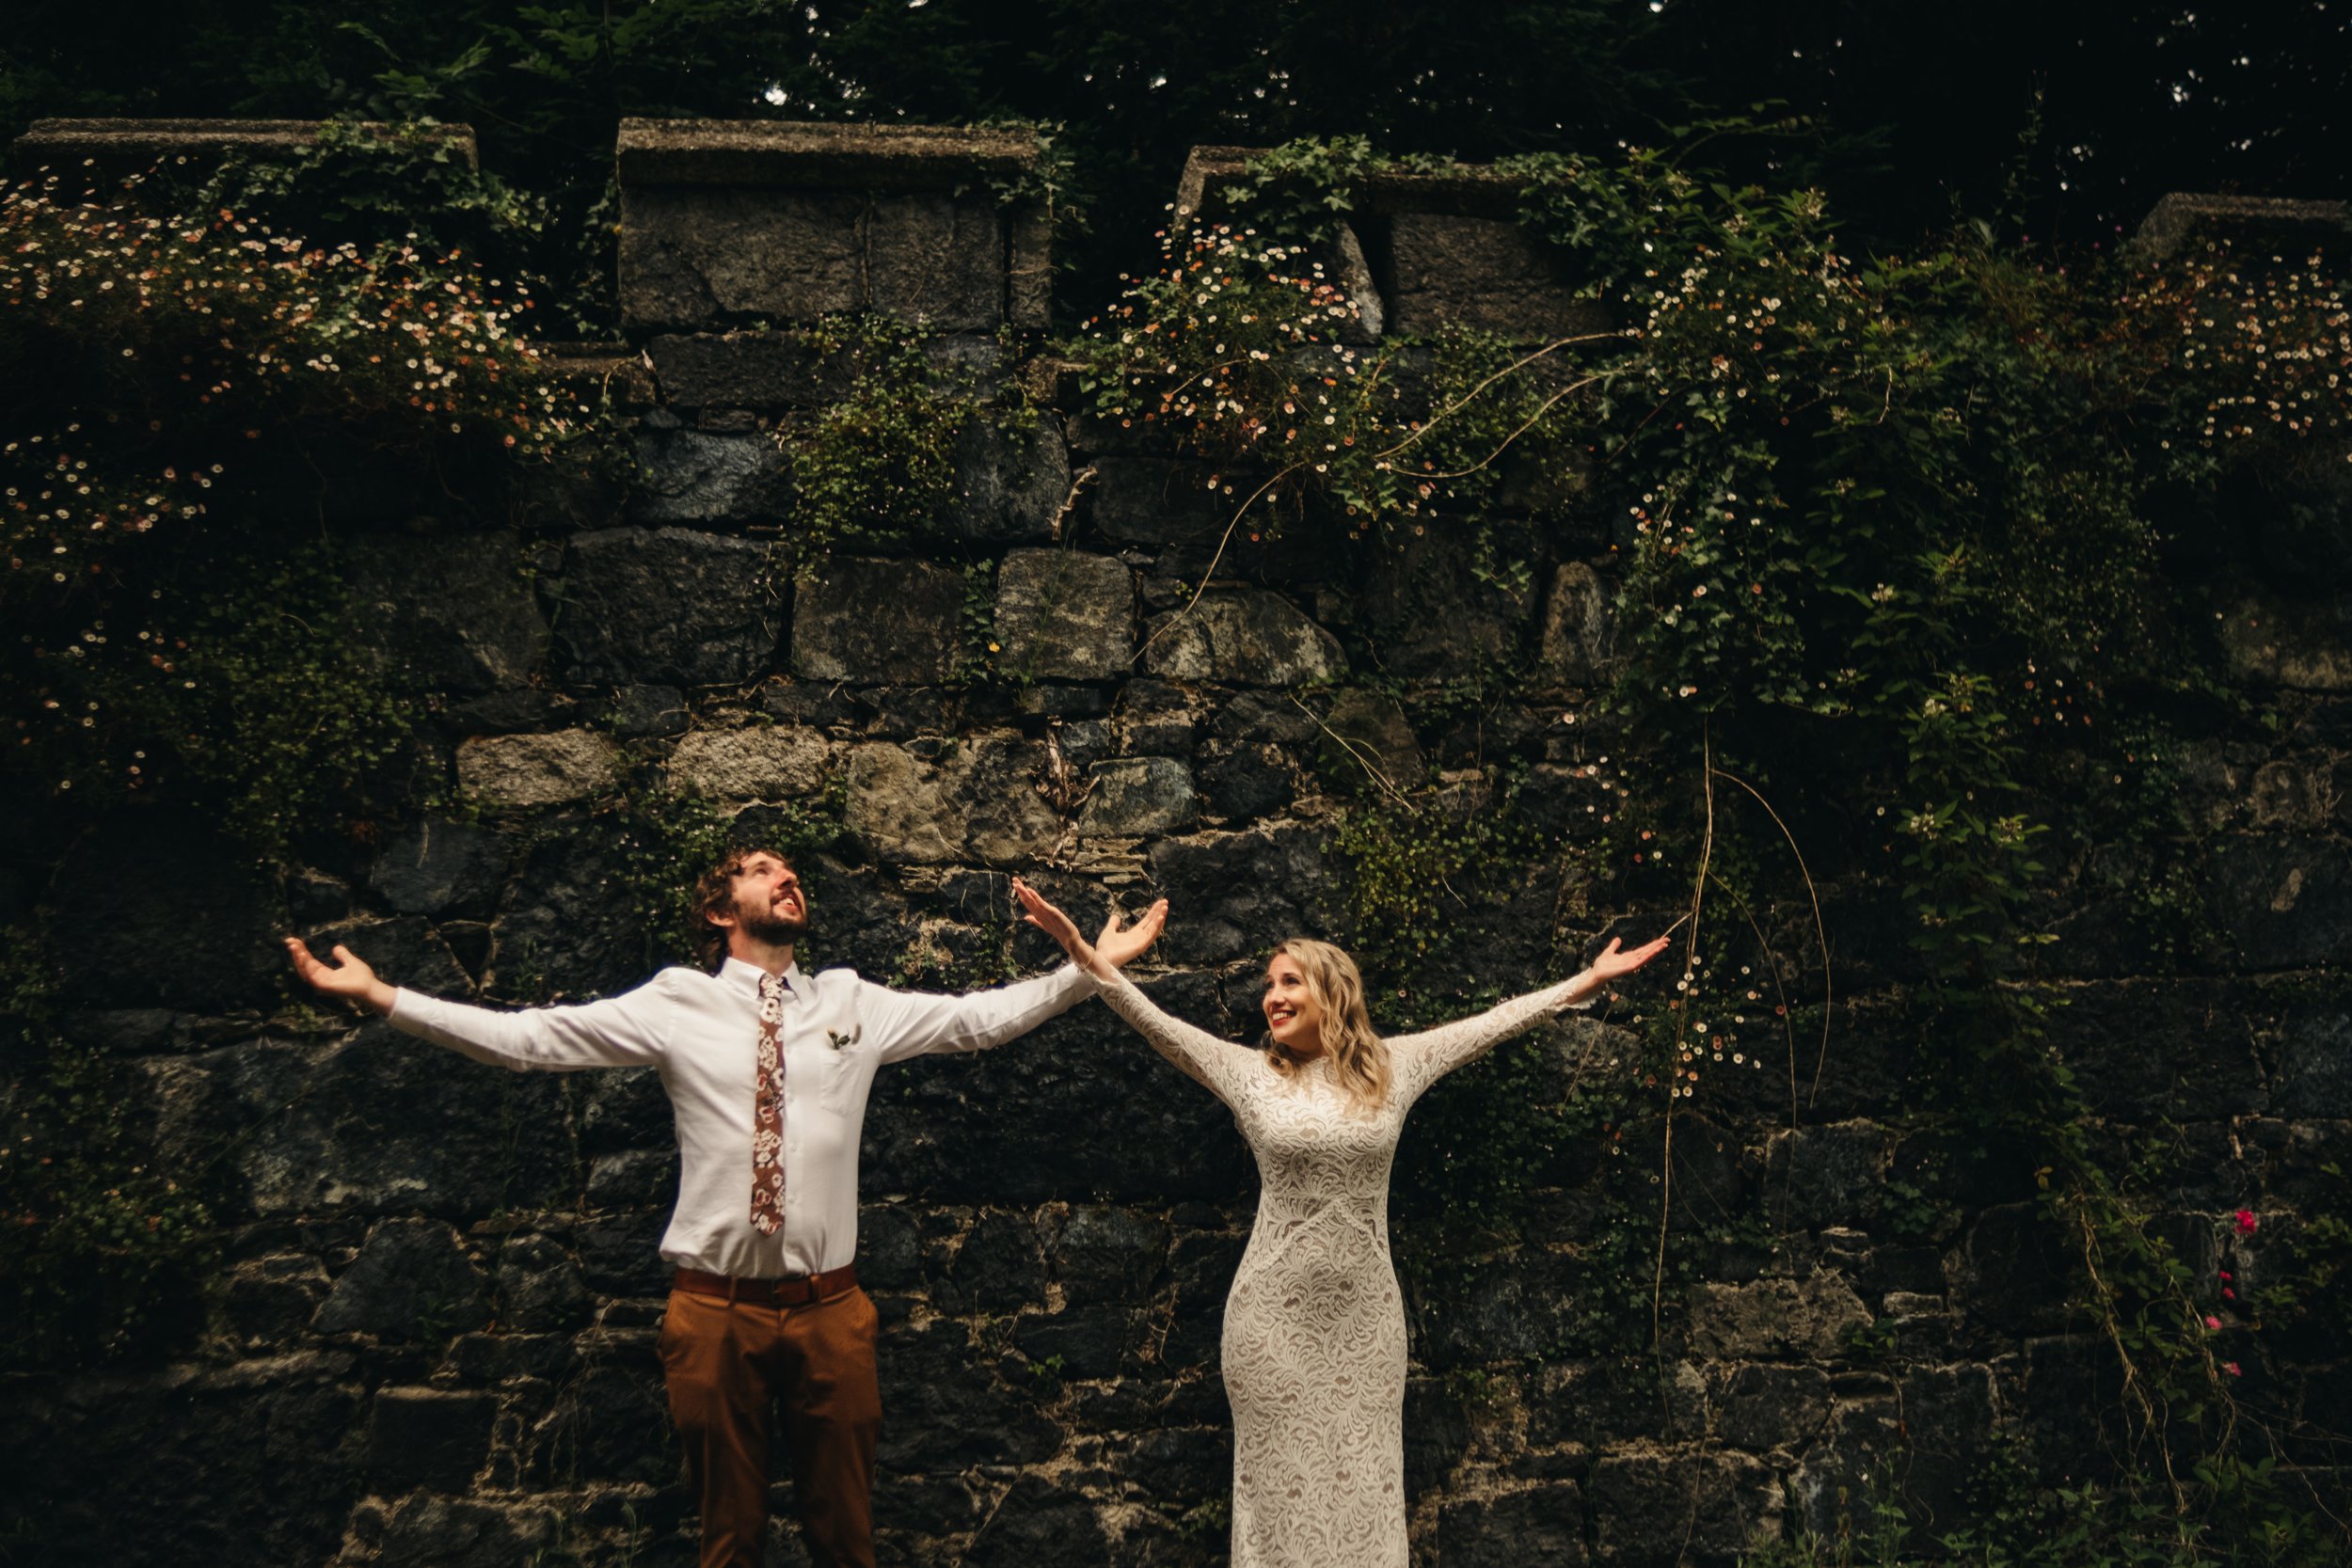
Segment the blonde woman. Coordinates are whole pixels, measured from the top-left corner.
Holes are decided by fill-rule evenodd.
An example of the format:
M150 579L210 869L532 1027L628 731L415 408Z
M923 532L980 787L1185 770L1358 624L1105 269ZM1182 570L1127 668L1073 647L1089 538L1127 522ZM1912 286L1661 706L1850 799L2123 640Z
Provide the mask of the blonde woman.
M1233 1412L1235 1455L1232 1514L1232 1568L1406 1568L1402 1427L1407 1349L1403 1306L1388 1248L1387 1200L1391 1160L1407 1110L1434 1082L1563 1007L1577 1006L1663 949L1665 938L1622 953L1616 940L1578 976L1449 1026L1384 1040L1372 1031L1359 970L1343 951L1327 942L1295 938L1277 946L1267 963L1263 1006L1271 1046L1252 1053L1163 1013L1094 950L1062 911L1016 879L1025 919L1059 942L1108 1003L1170 1062L1229 1104L1259 1164L1263 1188L1255 1225L1229 1296L1221 1343L1224 1379ZM1099 941L1113 942L1120 928L1115 915Z

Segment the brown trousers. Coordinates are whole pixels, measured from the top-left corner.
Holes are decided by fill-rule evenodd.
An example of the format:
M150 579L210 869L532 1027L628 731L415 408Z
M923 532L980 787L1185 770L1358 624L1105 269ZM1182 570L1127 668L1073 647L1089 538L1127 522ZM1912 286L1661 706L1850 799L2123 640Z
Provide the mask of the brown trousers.
M672 1291L659 1341L674 1421L683 1439L701 1505L701 1568L761 1568L767 1522L771 1404L779 1407L806 1545L817 1568L873 1568L871 1493L881 1414L875 1355L878 1313L863 1290L852 1288L808 1305L781 1307Z

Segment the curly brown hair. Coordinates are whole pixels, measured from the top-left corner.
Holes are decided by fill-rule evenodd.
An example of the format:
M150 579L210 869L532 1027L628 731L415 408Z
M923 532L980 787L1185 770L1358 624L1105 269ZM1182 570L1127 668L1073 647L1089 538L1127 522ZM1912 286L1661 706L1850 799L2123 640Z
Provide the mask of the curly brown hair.
M726 911L733 899L732 881L753 856L767 854L791 867L791 858L781 850L762 844L750 843L732 846L700 876L694 884L689 901L690 940L704 970L716 972L728 952L727 930L711 923L709 916Z

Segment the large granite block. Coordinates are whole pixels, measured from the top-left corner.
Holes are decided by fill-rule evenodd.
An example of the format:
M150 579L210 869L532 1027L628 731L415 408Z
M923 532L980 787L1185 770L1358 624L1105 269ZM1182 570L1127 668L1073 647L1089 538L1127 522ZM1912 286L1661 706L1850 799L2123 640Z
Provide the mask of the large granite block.
M638 481L630 499L630 515L644 523L703 525L778 522L789 514L791 490L790 461L774 437L764 431L709 432L681 427L666 410L655 410L642 421L637 432Z
M1037 161L1036 137L1025 132L743 121L666 121L624 119L617 149L623 211L619 267L623 316L633 329L689 329L758 319L806 321L829 314L877 309L949 332L1044 325L1045 232L1024 202L1002 203L990 185L1016 180Z
M1575 298L1575 281L1554 255L1515 220L1429 213L1399 213L1389 221L1388 272L1388 330L1400 335L1422 335L1447 326L1501 334L1515 341L1538 342L1602 329L1606 319L1597 305Z
M549 632L524 572L525 546L516 534L499 533L424 535L369 535L350 541L343 548L344 571L352 592L350 617L355 640L374 654L387 682L394 690L471 695L522 686L544 660Z
M877 859L897 863L932 863L975 861L994 864L1019 864L1047 854L1060 837L1062 823L1034 786L1044 760L1041 750L1004 734L974 736L929 762L895 745L875 742L853 749L849 763L848 831Z
M612 786L618 779L618 754L612 742L597 732L577 729L548 734L470 737L460 744L455 762L461 791L467 798L494 807L531 808L566 803L597 796Z
M1291 687L1333 677L1344 672L1346 659L1336 639L1280 595L1259 590L1210 589L1184 610L1157 617L1147 625L1143 663L1148 673L1173 681L1206 681L1271 687Z
M565 563L557 636L566 654L567 674L572 681L692 687L741 683L761 673L775 649L780 614L778 575L772 546L760 542L675 529L614 529L580 535L574 540Z
M834 558L824 564L820 576L799 590L792 646L794 673L804 679L901 684L935 683L948 678L959 662L964 646L963 611L968 586L963 574L951 567L918 562Z
M1014 676L1049 680L1101 680L1120 678L1127 669L1134 650L1134 585L1129 568L1114 558L1058 550L1027 549L1009 552L999 569L995 612L998 668Z

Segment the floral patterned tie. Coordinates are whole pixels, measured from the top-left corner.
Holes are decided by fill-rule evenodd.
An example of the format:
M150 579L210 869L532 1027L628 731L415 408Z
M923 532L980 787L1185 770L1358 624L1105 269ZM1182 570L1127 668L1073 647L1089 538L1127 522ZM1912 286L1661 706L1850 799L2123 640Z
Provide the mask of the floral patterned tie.
M782 1227L785 1178L782 1147L783 1095L785 1071L780 1034L785 982L779 975L762 974L759 984L759 1037L756 1056L757 1074L753 1147L753 1181L751 1200L751 1223L762 1235L772 1235Z

